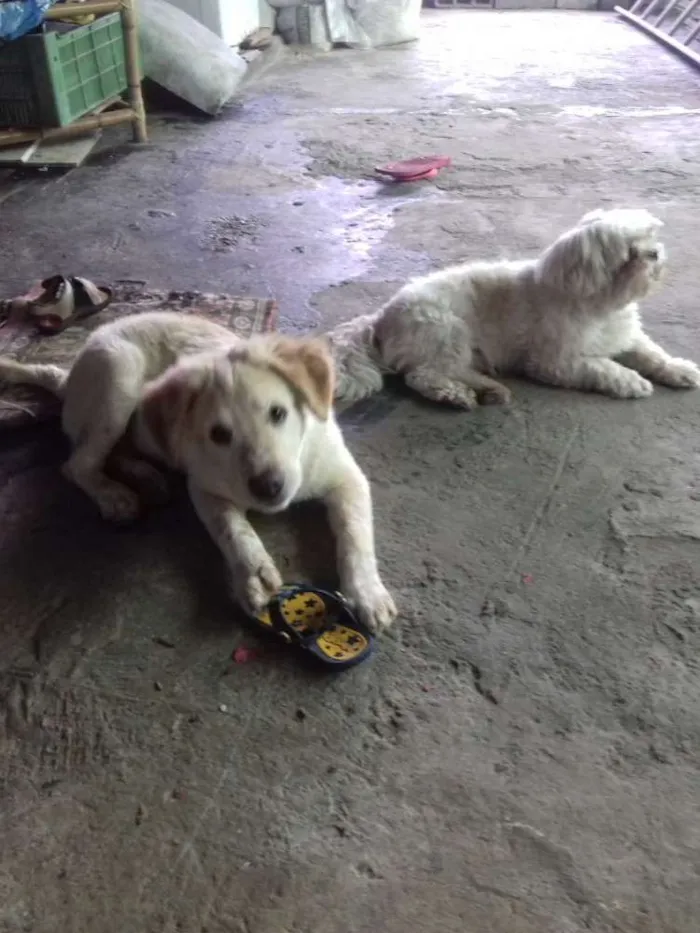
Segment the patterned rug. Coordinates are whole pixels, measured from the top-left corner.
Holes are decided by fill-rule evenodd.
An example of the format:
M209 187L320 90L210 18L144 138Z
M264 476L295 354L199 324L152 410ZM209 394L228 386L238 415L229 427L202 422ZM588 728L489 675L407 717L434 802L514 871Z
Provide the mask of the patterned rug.
M8 324L0 329L0 354L27 363L50 363L69 367L82 347L88 333L105 323L126 315L155 310L166 310L201 315L226 327L242 337L276 330L278 311L275 300L207 294L196 292L160 292L143 290L140 286L122 285L116 287L113 301L106 309L80 322L76 322L61 333L54 336L39 336L30 321L18 325ZM60 411L60 402L42 390L19 387L5 387L0 390L0 431L41 422L57 416Z

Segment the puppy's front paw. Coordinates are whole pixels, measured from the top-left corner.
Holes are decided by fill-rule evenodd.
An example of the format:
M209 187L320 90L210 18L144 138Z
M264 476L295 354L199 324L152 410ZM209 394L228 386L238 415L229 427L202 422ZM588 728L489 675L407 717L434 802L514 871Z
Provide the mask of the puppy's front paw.
M107 488L102 489L97 500L97 504L104 519L117 524L128 524L134 521L139 517L141 510L141 504L137 495L132 491L119 485L115 484Z
M611 395L618 398L627 399L645 398L651 396L654 390L651 382L633 371L629 371L624 377L617 380L611 388Z
M688 360L677 358L670 360L662 372L658 376L658 380L661 384L672 388L687 389L700 387L700 368L693 362Z
M142 502L149 506L161 506L166 504L171 497L171 491L168 479L162 472L144 460L124 460L115 462L115 468L119 479L128 485L133 485Z
M271 600L281 589L283 581L277 569L271 559L266 554L259 565L254 568L240 568L232 572L230 580L231 591L235 600L249 616L257 616L267 607Z
M398 611L391 595L378 577L359 587L352 587L348 595L361 620L374 632L379 632L389 627L398 615Z

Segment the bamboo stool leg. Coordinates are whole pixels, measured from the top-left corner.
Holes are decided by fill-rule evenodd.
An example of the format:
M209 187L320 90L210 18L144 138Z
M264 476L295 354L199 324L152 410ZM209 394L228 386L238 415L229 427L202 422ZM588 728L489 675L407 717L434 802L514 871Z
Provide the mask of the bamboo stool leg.
M125 46L125 61L127 74L129 102L134 115L133 128L134 141L141 143L147 142L147 128L145 111L141 86L141 78L139 62L140 53L135 11L135 0L123 0L121 7L121 17Z

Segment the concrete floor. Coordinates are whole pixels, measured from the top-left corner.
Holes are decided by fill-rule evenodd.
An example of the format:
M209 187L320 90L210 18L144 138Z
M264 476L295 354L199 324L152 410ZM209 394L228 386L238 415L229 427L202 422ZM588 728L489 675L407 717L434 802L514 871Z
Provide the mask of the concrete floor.
M700 396L659 390L651 400L628 404L517 383L512 408L453 414L391 391L345 418L350 443L373 480L383 573L401 604L402 618L370 664L338 677L311 676L284 650L265 651L256 662L228 667L233 647L257 642L227 602L219 560L184 500L125 533L101 525L90 503L58 477L64 451L58 431L47 427L2 438L0 506L0 932L5 933L370 933L696 933L700 902L700 560ZM700 359L700 326L697 313L700 77L633 30L605 14L448 12L428 15L419 45L382 51L290 56L220 121L154 120L150 148L112 152L59 181L34 181L3 203L0 218L3 289L13 295L42 273L73 269L101 280L143 279L153 286L276 295L288 330L325 325L373 307L409 275L459 259L535 252L590 207L614 203L646 205L665 218L673 274L648 307L648 329L669 348ZM327 532L313 508L260 524L288 578L328 579ZM371 178L376 162L430 150L450 153L455 165L432 183L385 189Z

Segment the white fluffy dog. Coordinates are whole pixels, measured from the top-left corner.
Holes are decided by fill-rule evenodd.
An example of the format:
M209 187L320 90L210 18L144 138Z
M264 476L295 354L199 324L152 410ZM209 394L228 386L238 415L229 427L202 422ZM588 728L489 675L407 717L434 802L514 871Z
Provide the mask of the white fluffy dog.
M142 491L162 491L163 478L148 459L185 473L194 508L224 556L234 597L250 615L260 613L282 585L282 578L245 514L250 510L277 514L295 501L315 498L325 502L336 538L341 587L368 625L379 630L392 622L397 611L380 578L375 555L370 485L346 446L333 414L333 364L322 341L269 335L243 341L221 326L195 315L155 312L126 317L100 327L90 336L69 372L52 365L28 365L0 359L0 381L38 385L63 398L63 427L74 448L63 472L95 502L105 518L118 521L135 519L141 504L132 489L108 475L108 466Z
M534 260L464 263L407 283L377 313L365 315L339 326L328 334L337 365L336 399L353 402L381 390L384 373L402 373L408 386L430 399L470 409L479 404L508 402L510 391L493 377L500 375L522 376L543 383L624 398L644 398L653 392L653 382L676 388L693 388L700 385L700 369L691 361L671 357L644 333L637 304L661 279L667 255L658 237L663 223L644 209L593 210Z

